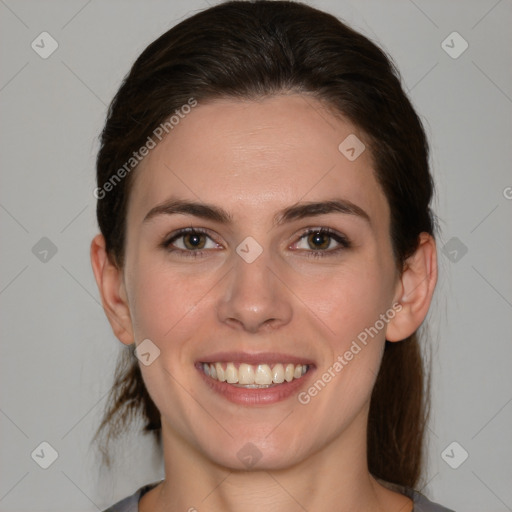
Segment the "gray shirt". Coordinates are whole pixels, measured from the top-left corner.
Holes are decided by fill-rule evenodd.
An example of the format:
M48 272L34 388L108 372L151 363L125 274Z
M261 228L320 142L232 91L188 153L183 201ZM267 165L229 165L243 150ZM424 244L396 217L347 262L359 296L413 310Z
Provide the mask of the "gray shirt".
M408 488L392 486L397 490L411 499L414 504L413 512L454 512L454 511L432 502L419 492ZM149 484L138 489L135 493L113 505L103 512L139 512L138 503L143 495L158 485L160 482Z

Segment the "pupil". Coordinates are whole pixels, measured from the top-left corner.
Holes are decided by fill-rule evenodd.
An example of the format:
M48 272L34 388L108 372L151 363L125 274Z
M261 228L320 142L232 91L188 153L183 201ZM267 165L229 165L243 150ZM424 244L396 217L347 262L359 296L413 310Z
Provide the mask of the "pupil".
M189 234L185 239L187 245L192 248L201 248L204 244L201 240L201 234Z
M313 244L315 249L318 249L325 248L329 245L328 238L323 234L318 232L310 235L310 241Z

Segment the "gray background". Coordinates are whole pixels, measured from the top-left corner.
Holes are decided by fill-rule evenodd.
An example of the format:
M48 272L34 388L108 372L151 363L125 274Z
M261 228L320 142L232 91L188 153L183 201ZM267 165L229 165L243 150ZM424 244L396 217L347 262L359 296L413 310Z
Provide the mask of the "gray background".
M156 37L194 11L208 6L204 0L170 1L0 1L1 66L0 91L2 186L0 196L1 245L0 292L2 345L0 403L1 455L0 511L97 511L163 475L148 438L132 434L119 443L113 472L101 469L94 448L89 445L109 388L120 343L113 336L102 311L89 262L89 243L96 231L93 194L95 153L107 106L135 57ZM436 206L443 230L439 239L440 281L429 321L433 358L433 415L429 430L429 464L425 494L457 511L512 511L512 346L510 342L512 297L510 224L512 204L511 145L512 123L512 2L491 0L456 2L432 1L310 1L341 17L385 48L394 57L415 105L425 120L432 147L432 164L438 188ZM30 46L42 31L48 31L60 46L48 59L42 59ZM42 469L30 455L45 440L59 453L49 469ZM455 60L440 45L455 30L469 43L469 48ZM454 441L460 444L448 452L451 464L460 462L463 448L470 456L455 470L440 455ZM38 242L46 236L58 251L45 253L49 241ZM457 51L462 41L447 42Z

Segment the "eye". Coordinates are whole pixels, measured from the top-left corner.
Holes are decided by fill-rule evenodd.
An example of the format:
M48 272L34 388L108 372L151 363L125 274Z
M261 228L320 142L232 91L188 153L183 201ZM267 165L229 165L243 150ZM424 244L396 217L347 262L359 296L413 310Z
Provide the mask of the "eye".
M163 245L169 252L181 252L185 255L196 256L202 255L202 250L217 249L221 246L211 239L207 232L199 228L187 228L179 231L164 241Z
M312 228L307 231L300 237L299 241L294 244L293 248L295 249L304 250L309 252L308 256L328 256L350 247L350 242L345 236L328 228Z

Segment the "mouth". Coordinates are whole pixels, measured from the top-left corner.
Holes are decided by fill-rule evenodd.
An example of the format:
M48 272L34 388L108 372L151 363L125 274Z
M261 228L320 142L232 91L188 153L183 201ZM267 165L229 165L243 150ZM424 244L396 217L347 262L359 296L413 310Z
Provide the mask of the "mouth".
M212 379L248 389L258 389L265 388L291 382L296 379L302 378L308 371L308 364L278 363L273 365L264 363L256 365L244 363L239 363L229 362L227 363L218 362L214 363L200 363L203 373Z
M296 360L292 362L285 356L280 360L273 356L265 359L262 355L260 361L254 361L255 356L243 357L246 361L251 358L250 362L240 361L233 355L231 360L224 357L196 363L196 367L209 387L222 396L232 402L245 405L271 404L286 399L296 392L298 388L303 386L309 375L313 373L314 365L309 362Z

